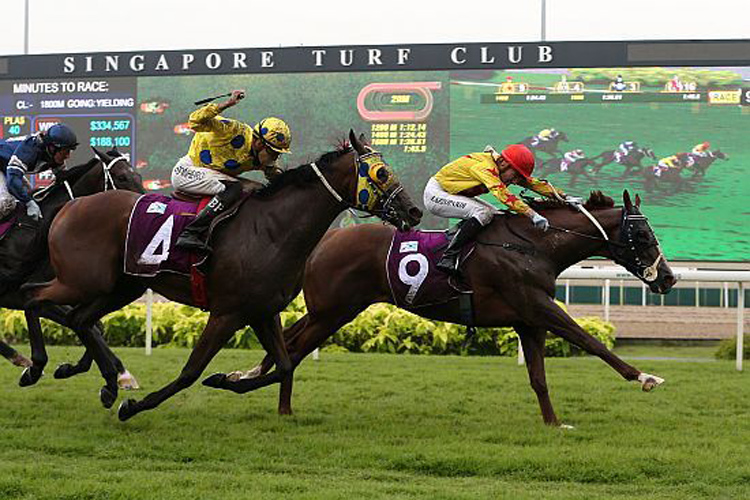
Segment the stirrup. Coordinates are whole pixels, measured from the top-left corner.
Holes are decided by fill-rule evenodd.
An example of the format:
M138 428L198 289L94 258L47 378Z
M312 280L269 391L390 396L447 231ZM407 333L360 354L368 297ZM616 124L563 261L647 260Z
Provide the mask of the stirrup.
M436 265L437 269L447 274L455 276L459 274L458 268L460 255L458 255L454 258L443 256Z

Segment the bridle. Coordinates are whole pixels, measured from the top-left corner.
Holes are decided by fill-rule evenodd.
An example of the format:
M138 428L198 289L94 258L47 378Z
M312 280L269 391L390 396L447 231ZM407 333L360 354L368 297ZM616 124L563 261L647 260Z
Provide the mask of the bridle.
M354 150L354 169L376 195L374 202L358 200L354 204L344 200L329 183L319 168L314 162L310 164L312 169L325 187L337 202L342 204L359 218L355 210L366 211L369 215L365 217L376 215L386 220L394 221L398 219L398 214L393 205L397 196L404 188L398 183L394 183L392 187L385 189L368 174L366 175L359 174L363 169L369 173L369 163L381 163L386 166L381 153L370 149L366 154L360 155ZM377 209L378 201L383 201Z
M630 213L624 207L619 232L619 241L611 240L598 221L588 210L581 205L575 205L578 210L586 216L599 231L602 236L593 236L551 225L550 228L563 232L590 239L606 242L613 257L614 262L624 267L636 276L648 283L655 281L658 276L658 266L664 258L663 254L645 216L638 212ZM649 229L651 240L645 249L656 247L658 251L658 255L652 264L647 265L640 259L633 236L633 228L636 223L645 223ZM637 249L644 250L644 248Z
M103 168L104 178L104 191L108 191L111 185L111 190L116 190L118 189L111 174L111 169L118 161L125 160L125 156L118 156L113 159L108 163L103 162L101 157L98 157L101 163ZM73 191L68 180L64 180L63 185L65 186L69 196L71 200L75 199Z

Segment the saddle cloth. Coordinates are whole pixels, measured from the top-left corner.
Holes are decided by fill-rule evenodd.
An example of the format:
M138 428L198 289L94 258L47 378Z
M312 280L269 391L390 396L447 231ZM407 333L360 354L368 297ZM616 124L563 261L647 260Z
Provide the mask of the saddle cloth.
M437 269L436 265L442 256L450 238L448 231L427 231L412 230L404 232L395 231L386 262L386 270L390 289L396 305L406 309L413 309L451 301L467 291L460 287L445 273ZM475 247L475 243L471 242L463 246L459 262L463 263Z
M17 221L21 215L24 209L24 205L20 203L17 203L15 209L4 219L0 223L0 240L2 240Z
M195 256L191 252L175 247L174 245L180 233L210 199L206 198L199 203L178 200L159 194L145 194L138 199L131 212L125 245L124 273L144 277L152 277L161 272L170 272L187 275L191 275L191 268L195 261Z

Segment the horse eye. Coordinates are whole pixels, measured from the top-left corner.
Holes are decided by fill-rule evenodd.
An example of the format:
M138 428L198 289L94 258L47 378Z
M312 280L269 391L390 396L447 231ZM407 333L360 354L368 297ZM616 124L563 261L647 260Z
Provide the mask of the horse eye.
M389 179L390 175L386 168L381 168L377 170L376 175L377 179L381 182L383 183L387 181Z

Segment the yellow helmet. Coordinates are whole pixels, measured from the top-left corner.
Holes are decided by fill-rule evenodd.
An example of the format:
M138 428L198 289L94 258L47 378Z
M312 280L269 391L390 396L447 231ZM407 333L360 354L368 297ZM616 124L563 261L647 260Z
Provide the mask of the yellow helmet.
M291 131L287 124L281 119L274 117L267 117L259 122L253 129L256 136L259 137L264 144L273 150L279 153L289 153L291 142Z

